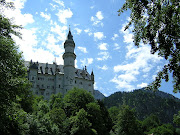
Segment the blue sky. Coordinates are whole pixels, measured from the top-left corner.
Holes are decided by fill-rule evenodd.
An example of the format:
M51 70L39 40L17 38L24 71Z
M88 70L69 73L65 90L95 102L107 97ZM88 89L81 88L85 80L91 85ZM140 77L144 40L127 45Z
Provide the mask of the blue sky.
M124 27L127 23L129 18L129 11L125 12L119 18L117 10L124 4L124 0L78 0L74 1L52 0L16 0L14 1L16 9L12 11L4 9L4 14L10 18L14 18L13 21L16 24L21 25L25 28L19 31L22 33L22 40L15 37L14 38L19 47L20 51L22 51L24 59L28 61L32 59L34 61L51 63L56 60L57 64L63 64L62 54L64 53L63 44L65 40L70 26L76 45L75 52L77 56L76 63L76 67L81 69L86 65L89 72L93 71L95 75L95 89L97 89L107 96L117 91L131 91L135 89L141 88L152 82L157 72L162 68L163 64L168 63L163 58L150 54L150 46L141 44L139 48L135 47L133 43L133 36L131 29L124 31ZM180 94L173 94L173 89L171 81L167 83L163 82L160 90L170 93L179 98Z

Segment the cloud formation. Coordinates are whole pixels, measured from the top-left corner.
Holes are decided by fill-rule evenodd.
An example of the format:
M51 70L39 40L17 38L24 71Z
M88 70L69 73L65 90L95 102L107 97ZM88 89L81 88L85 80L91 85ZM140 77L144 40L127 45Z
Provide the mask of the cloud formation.
M91 15L91 19L90 19L93 23L94 26L100 26L98 25L102 26L105 24L102 23L103 17L104 19L102 12L100 11L98 11L95 16L96 17L92 16Z
M73 13L70 9L70 8L66 9L60 9L56 15L58 16L58 19L61 23L66 24L67 24L67 19L71 18L73 15Z
M103 32L95 32L94 35L95 40L101 40L105 38L106 38L106 35L105 37Z
M86 48L84 47L82 47L78 46L77 49L84 53L88 53Z
M107 43L106 43L100 43L98 46L99 49L102 50L109 50L107 49L108 45Z
M98 66L96 66L100 69L104 70L108 70L108 69L107 65L103 65L102 67Z
M109 52L101 52L97 54L102 57L98 57L97 60L100 61L104 61L112 57L110 56Z
M81 65L82 66L88 66L93 63L93 58L83 58L85 59L80 59Z
M46 14L43 12L40 13L41 17L45 18L45 21L49 21L51 19L51 15L50 14Z

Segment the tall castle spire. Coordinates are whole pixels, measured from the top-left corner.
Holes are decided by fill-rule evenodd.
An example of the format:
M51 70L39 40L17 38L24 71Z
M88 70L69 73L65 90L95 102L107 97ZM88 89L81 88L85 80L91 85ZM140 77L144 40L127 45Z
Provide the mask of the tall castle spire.
M70 26L69 24L69 32L66 40L73 40L73 37L71 33Z

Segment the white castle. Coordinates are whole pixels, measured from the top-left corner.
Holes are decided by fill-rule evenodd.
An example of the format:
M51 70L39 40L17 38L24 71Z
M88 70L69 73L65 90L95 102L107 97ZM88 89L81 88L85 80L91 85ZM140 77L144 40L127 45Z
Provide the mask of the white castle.
M75 87L84 89L91 93L93 96L94 94L94 75L92 70L91 76L87 71L86 66L82 70L80 69L75 68L75 62L76 56L74 52L75 46L75 44L73 40L73 38L70 29L66 40L64 44L65 53L63 55L64 65L57 65L55 61L53 64L43 63L34 62L30 61L26 61L25 64L28 70L28 78L32 84L32 88L31 89L35 95L42 95L46 98L44 99L49 99L51 95L51 94L62 93L62 95L64 95L70 90Z

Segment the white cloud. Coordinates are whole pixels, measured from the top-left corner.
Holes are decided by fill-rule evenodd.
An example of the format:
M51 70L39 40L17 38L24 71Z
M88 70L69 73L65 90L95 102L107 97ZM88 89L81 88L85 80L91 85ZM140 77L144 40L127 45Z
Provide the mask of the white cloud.
M49 34L47 37L47 44L45 45L48 50L56 55L62 55L64 51L63 45L64 44L60 45L58 43L59 40L55 38L53 34Z
M46 21L49 21L51 19L51 15L50 14L46 14L43 12L40 13L41 17L45 18Z
M119 79L123 81L129 82L136 81L136 78L134 74L126 73L128 74L122 74L118 76L118 80Z
M98 40L96 39L101 40L104 38L106 38L106 36L104 36L103 32L95 32L94 35L95 40Z
M147 87L148 84L146 83L140 83L142 84L138 84L137 87L140 88Z
M107 49L108 45L107 43L106 43L100 43L98 46L99 49L102 50L109 50Z
M119 50L120 48L120 46L116 43L114 43L114 50Z
M108 69L107 65L103 65L102 67L98 66L96 66L100 69L104 70L108 70Z
M94 9L95 6L92 6L89 8Z
M98 11L96 14L96 16L98 20L102 20L104 18L101 11Z
M75 29L78 35L82 32L82 30L78 28L74 28L74 31Z
M119 77L118 79L116 75L112 80L109 81L112 82L116 84L116 88L120 90L121 89L123 89L125 91L132 91L134 88L134 86L129 83L130 82L120 80Z
M109 52L102 52L98 53L99 56L103 56L102 57L98 57L97 60L99 61L103 61L108 59L112 57L110 56Z
M50 3L51 7L52 7L52 11L56 10L58 7L57 5Z
M102 26L105 24L102 23L103 17L104 19L102 12L100 11L98 11L95 16L96 17L92 16L91 16L90 20L92 21L94 26L100 26L98 25Z
M59 4L60 6L65 7L64 2L59 0L52 0L55 2Z
M90 29L85 29L84 31L86 34L87 32L90 37L92 34L93 34Z
M57 15L60 22L64 24L67 24L67 19L71 18L73 16L73 12L68 8L69 9L60 9L58 13L55 15Z
M13 37L15 40L17 44L18 46L19 44L19 48L23 53L23 55L24 59L28 61L32 59L33 61L37 61L47 63L45 62L52 63L54 59L54 57L53 53L48 50L46 50L43 48L39 46L38 45L39 41L38 43L36 32L37 34L38 29L32 28L34 29L28 29L30 30L24 29L21 30L22 35L22 39L18 39L17 37Z
M93 63L93 58L83 58L85 59L80 59L81 64L82 62L81 66L87 66Z
M118 34L114 34L114 36L110 39L115 40L118 36L119 38Z
M68 27L66 26L62 26L58 25L55 21L55 23L51 25L53 25L51 28L51 32L53 32L59 35L58 40L63 41L65 41L67 35L67 31Z
M78 49L84 53L88 53L86 48L84 47L79 47L81 46L77 47Z

